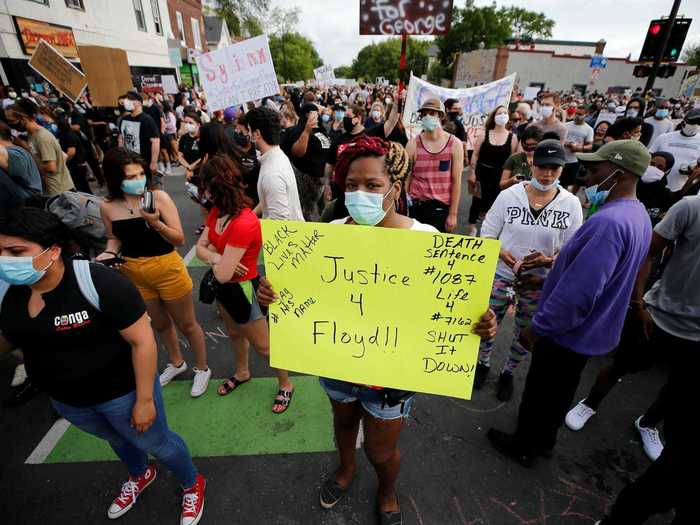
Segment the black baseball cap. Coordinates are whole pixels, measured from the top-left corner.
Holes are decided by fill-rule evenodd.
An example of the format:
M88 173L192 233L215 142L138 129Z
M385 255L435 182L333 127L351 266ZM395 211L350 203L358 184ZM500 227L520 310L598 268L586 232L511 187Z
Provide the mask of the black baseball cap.
M564 147L559 140L552 139L540 141L535 150L533 158L533 165L538 166L564 166L566 162L566 155Z
M695 108L691 110L690 110L685 116L684 120L689 123L692 124L700 124L700 108Z
M127 98L131 100L140 101L138 102L143 102L143 99L142 95L135 91L128 91L125 96Z

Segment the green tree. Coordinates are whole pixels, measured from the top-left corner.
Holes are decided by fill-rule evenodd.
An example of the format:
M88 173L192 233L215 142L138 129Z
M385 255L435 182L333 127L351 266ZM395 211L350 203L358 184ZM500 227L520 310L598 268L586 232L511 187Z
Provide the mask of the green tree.
M313 69L322 65L322 61L310 40L297 32L278 35L274 34L270 36L270 48L277 75L284 81L292 81L313 79Z
M352 64L352 76L357 79L362 78L373 81L376 77L381 76L393 82L399 78L399 70L401 51L401 38L396 38L368 45L361 49ZM420 40L409 39L407 50L407 71L413 71L414 75L419 76L427 72L428 62L428 56L427 52L432 42Z
M544 13L538 13L521 8L513 7L504 7L498 8L495 2L488 6L476 7L473 0L467 0L464 8L455 7L453 11L451 31L446 35L436 38L435 43L439 49L439 59L443 66L451 68L456 53L467 52L481 48L492 48L500 46L510 37L551 37L554 21L547 18Z
M683 60L689 64L696 67L700 67L700 43L696 43L687 46L683 54Z
M215 14L224 18L233 34L240 37L246 34L251 36L255 36L262 33L262 21L270 9L270 0L216 0L213 10Z
M341 66L334 68L334 73L336 77L341 78L352 78L353 74L353 70L352 66L347 66L343 65L345 66Z

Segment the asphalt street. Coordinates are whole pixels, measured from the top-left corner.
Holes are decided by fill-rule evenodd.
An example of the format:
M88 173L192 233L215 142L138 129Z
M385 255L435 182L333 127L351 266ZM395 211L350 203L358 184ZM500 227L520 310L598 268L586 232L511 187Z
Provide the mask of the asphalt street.
M667 371L662 367L624 378L583 431L575 433L563 428L553 458L540 460L533 469L526 469L496 454L485 438L489 426L513 430L529 360L516 374L514 399L504 404L495 397L496 375L469 401L419 394L401 439L402 465L398 488L406 525L593 525L625 485L650 465L642 450L633 422L655 398ZM336 454L332 450L329 409L313 378L298 383L309 390L308 402L300 395L282 420L270 412L273 381L261 382L262 391L242 390L222 399L213 393L220 381L212 381L207 397L194 400L185 395L176 398L178 416L169 413L172 420L191 427L190 448L201 451L194 460L209 482L203 524L365 525L374 523L376 477L359 449L360 467L349 497L330 512L322 510L318 503L318 483L336 467ZM126 470L106 451L95 449L95 461L81 456L84 441L75 429L63 436L61 456L57 450L42 461L27 462L56 421L46 395L39 395L21 407L0 409L0 522L10 524L107 524L106 510L126 477ZM119 520L124 524L178 524L180 495L175 479L162 468L158 480L144 493L133 510ZM209 360L215 378L227 377L233 372L233 356L221 323L212 306L196 303L197 316L207 333ZM185 196L183 175L167 176L166 189L176 200L188 240L180 253L186 257L195 241L195 230L203 221L195 205ZM507 319L500 332L492 370L500 370L512 332L512 320ZM15 360L8 356L0 361L0 399L8 395ZM578 395L585 395L599 369L610 358L592 359L585 371ZM252 374L259 379L274 375L260 357L251 353ZM253 409L233 398L248 395L260 400ZM196 290L205 268L190 267ZM465 195L459 224L465 225L469 197ZM651 525L669 522L667 515L650 520ZM193 374L189 371L178 379L189 383ZM165 353L160 352L159 367L166 365ZM237 423L224 427L228 415ZM188 348L184 355L193 364Z

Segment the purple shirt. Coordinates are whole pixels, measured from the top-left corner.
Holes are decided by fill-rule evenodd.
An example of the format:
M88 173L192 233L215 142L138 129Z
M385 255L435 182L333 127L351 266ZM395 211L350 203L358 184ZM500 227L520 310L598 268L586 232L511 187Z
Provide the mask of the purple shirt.
M639 201L630 199L617 199L605 205L585 223L564 246L546 279L533 324L535 332L574 352L587 355L601 355L610 352L618 345L622 328L638 271L647 254L650 245L652 230L649 217L644 207Z

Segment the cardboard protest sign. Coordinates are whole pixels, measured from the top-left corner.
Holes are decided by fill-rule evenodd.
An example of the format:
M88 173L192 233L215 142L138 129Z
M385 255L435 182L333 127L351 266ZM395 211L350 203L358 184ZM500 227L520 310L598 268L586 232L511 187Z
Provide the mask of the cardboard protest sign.
M40 40L35 49L28 65L53 85L56 89L75 102L82 92L86 83L85 75L76 67L62 56L59 52L44 40Z
M390 0L360 0L360 35L443 35L448 33L451 25L453 5L453 0Z
M207 99L207 106L210 111L214 111L275 95L280 91L269 47L268 35L261 35L212 52L200 54L196 58L197 66L200 72L202 85Z
M86 74L93 106L116 107L118 97L133 88L131 74L125 50L98 46L79 46L78 51L82 67Z
M162 75L161 78L163 91L167 94L175 94L179 92L178 86L175 77L172 75Z
M427 99L438 98L444 101L450 98L457 99L462 107L464 119L463 123L466 130L482 128L489 113L499 105L508 107L516 75L515 73L494 82L471 88L453 89L440 87L411 75L404 108L403 123L409 138L416 136L420 133L422 129L417 111Z
M324 83L331 84L335 81L335 76L333 68L329 63L318 68L314 69L314 74L316 81Z
M536 100L538 94L541 90L542 89L538 86L530 86L525 89L523 96L523 100L529 101L533 101Z
M602 112L602 110L599 114L597 119L594 125L594 129L600 122L607 122L610 124L614 123L620 115L615 112Z
M262 222L266 276L281 299L270 307L271 366L351 382L470 399L480 339L470 331L488 307L500 243L492 240L436 233L358 226L266 220Z

